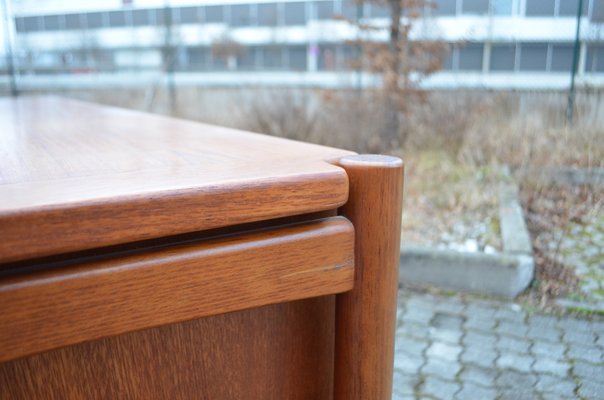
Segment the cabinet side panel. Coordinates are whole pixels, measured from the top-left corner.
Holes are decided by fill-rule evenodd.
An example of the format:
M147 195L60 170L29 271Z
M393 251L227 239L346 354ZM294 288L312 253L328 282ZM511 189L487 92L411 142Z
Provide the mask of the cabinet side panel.
M334 335L335 296L325 296L240 311L131 333L63 348L0 364L0 399L95 399L112 398L255 399L331 399L333 391Z

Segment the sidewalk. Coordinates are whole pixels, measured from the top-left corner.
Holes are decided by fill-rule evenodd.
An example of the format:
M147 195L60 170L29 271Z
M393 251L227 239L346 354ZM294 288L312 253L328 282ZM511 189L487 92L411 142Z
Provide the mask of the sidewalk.
M545 399L604 399L604 318L600 317L592 320L527 313L517 304L490 300L466 299L402 291L399 300L393 399L466 399L477 400L500 399L520 400Z

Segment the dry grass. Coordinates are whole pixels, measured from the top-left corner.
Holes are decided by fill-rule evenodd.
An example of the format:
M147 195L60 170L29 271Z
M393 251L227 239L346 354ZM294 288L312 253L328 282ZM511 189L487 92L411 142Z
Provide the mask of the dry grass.
M580 92L578 95L574 126L567 126L565 119L566 95L560 92L534 92L442 91L428 94L426 101L411 105L407 113L401 116L401 136L409 137L401 152L406 155L426 151L444 151L461 164L477 166L506 164L512 167L558 165L590 167L604 167L604 92ZM374 93L354 91L333 91L290 89L263 90L240 106L238 125L251 130L365 152L381 151L400 153L401 149L387 149L377 133L383 131L384 119L383 108Z
M403 230L403 234L406 243L449 247L463 244L469 241L476 243L478 250L483 251L488 247L494 250L501 250L501 243L499 231L498 202L497 196L498 184L501 178L499 169L488 166L476 167L459 163L444 151L425 151L415 154L410 154L407 160Z
M575 292L578 288L579 279L575 275L573 269L561 262L560 247L561 242L568 233L571 224L583 225L597 219L598 215L604 214L604 188L582 185L564 185L548 184L541 181L525 179L521 187L521 196L528 226L533 242L533 249L536 267L536 278L533 285L525 295L525 300L541 308L549 308L554 306L551 300L561 296L566 296Z
M462 242L466 239L474 239L481 249L488 245L499 250L497 191L500 166L522 167L559 166L604 167L604 92L578 93L575 123L571 128L565 121L566 97L564 93L546 92L537 93L523 92L452 91L429 93L426 102L419 102L411 106L408 113L402 116L401 135L409 138L402 149L385 149L388 152L404 156L407 165L404 231L404 240L424 244L442 244L447 241ZM241 116L241 126L252 130L364 152L376 152L385 150L378 134L384 128L383 108L372 92L342 91L338 92L320 91L294 91L274 90L257 97L257 105L247 106Z

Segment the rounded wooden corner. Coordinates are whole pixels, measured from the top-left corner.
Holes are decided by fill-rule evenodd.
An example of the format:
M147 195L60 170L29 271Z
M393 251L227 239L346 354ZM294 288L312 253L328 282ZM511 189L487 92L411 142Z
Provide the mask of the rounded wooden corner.
M368 168L401 168L404 164L402 159L398 157L378 154L358 154L342 157L338 162L339 165L345 168L355 167Z

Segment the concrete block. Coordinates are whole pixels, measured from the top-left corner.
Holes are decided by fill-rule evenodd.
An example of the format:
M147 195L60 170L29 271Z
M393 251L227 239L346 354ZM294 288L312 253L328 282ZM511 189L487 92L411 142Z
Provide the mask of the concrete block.
M519 203L519 197L516 185L511 183L501 183L499 190L499 211L503 250L506 253L511 254L532 255L532 249L530 237L525 223L522 209Z
M449 289L498 295L512 299L525 289L533 278L533 262L531 256L518 255L471 253L463 253L454 251L417 247L403 247L401 251L400 266L400 274L401 280L417 283L426 283L436 286Z

